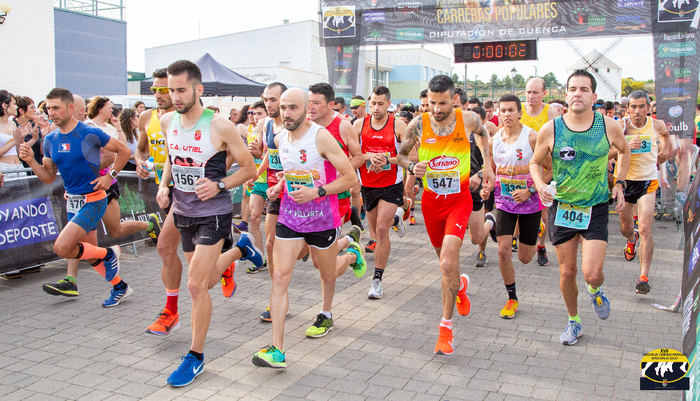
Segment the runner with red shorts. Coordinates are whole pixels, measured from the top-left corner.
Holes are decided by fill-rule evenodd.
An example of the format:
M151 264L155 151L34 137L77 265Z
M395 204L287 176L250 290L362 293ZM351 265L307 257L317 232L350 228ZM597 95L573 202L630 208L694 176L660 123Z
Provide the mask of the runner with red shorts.
M428 234L438 255L442 277L442 294L443 314L439 329L439 336L435 349L435 354L451 354L453 350L452 318L455 302L459 314L465 316L469 314L471 306L467 293L469 278L465 273L460 276L459 254L472 208L472 200L469 188L470 152L469 136L472 132L484 159L483 184L486 196L492 190L494 176L491 166L492 160L488 141L489 135L478 116L472 112L463 112L454 106L458 99L453 81L447 75L437 75L430 80L428 90L430 112L412 121L407 128L407 139L402 142L398 157L399 164L424 181L425 192L422 199L422 208ZM410 162L409 151L419 143L419 163Z

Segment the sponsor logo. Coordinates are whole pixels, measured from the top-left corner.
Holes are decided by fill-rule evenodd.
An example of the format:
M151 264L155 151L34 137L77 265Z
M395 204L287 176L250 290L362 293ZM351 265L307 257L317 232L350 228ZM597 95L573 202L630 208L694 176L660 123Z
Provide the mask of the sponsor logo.
M684 87L662 87L661 89L661 93L662 95L671 94L679 94L683 95L690 94L690 90Z
M691 56L696 54L696 49L694 41L684 41L686 42L668 43L663 43L659 45L658 50L658 56L662 58L674 57L687 56Z
M644 23L645 19L640 16L636 15L623 15L621 16L616 16L615 21L620 23L625 22Z
M668 41L694 40L695 38L695 34L691 32L687 33L680 32L676 33L673 33L663 34L663 40Z
M517 148L519 149L516 149L516 156L517 160L522 160L523 158L523 150L521 148Z
M428 144L433 144L437 142L436 138L429 138L424 141Z
M424 40L424 30L421 28L399 28L396 32L396 40L403 41L409 41Z
M644 7L644 0L618 0L617 3L617 7L620 8L635 8Z
M395 11L418 11L422 9L422 1L410 0L395 0Z
M355 37L356 33L356 29L355 6L338 6L336 7L323 7L323 34L324 38L332 38Z
M197 141L201 140L201 130L196 130L194 134L194 139Z
M698 0L667 0L665 1L659 1L658 12L658 23L672 22L689 21L693 18L695 12L698 7Z
M677 105L669 108L669 116L676 118L681 116L683 112L683 110L682 106L678 105Z
M561 148L559 153L560 159L561 159L565 161L570 161L574 159L576 155L576 151L571 147L570 146L566 146L562 148Z
M383 42L387 41L387 39L383 37L383 35L381 29L373 29L371 30L370 30L365 38L366 43L367 42Z
M453 157L444 155L442 155L429 160L428 166L433 170L446 170L453 169L459 166L460 162L458 158Z
M299 151L299 159L302 164L306 163L307 161L307 155L306 150L302 149L300 150Z
M680 352L673 349L665 348L661 348L650 352L644 355L640 363L641 376L640 381L640 390L689 390L689 378L685 377L688 371L688 360L686 356Z
M691 69L689 68L678 68L673 70L673 74L674 78L685 78L690 77L691 73Z
M382 11L369 11L363 13L363 21L366 22L381 22L385 21L386 17L385 13Z
M70 152L70 143L61 143L59 147L59 152Z
M677 133L687 131L689 128L686 122L685 121L681 121L675 124L671 122L667 123L667 128L670 133Z

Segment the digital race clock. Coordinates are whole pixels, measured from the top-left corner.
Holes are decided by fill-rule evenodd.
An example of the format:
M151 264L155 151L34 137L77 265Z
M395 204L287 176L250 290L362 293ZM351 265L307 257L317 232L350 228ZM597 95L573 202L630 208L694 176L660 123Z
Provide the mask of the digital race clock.
M463 43L455 43L454 47L455 63L489 62L490 61L506 61L537 60L537 40L518 40L516 41L483 42Z

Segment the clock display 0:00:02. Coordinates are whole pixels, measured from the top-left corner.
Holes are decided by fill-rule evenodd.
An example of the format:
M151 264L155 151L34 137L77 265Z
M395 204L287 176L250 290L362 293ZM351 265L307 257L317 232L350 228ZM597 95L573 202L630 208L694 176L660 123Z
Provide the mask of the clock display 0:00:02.
M472 44L472 59L477 60L484 58L485 59L528 59L528 51L527 44L523 42L517 42L519 43L495 44Z

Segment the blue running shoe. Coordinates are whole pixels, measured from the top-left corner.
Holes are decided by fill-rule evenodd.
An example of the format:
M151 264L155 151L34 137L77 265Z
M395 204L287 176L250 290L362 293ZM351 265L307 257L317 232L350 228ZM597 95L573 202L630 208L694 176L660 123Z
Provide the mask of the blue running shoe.
M577 343L577 339L582 336L582 327L581 323L575 322L570 320L564 330L561 334L559 340L561 344L566 345L573 345Z
M190 384L197 376L203 372L204 368L203 361L198 360L194 355L188 353L186 356L182 357L182 361L180 365L167 379L167 383L173 387L182 387Z
M590 294L591 299L594 311L600 319L608 319L610 312L610 303L604 293L604 292L601 286L598 291L594 294Z
M261 266L264 262L262 252L258 248L253 245L253 239L251 234L247 232L242 232L239 239L236 244L237 247L241 248L246 250L246 255L240 259L243 260L247 260L254 264L257 267Z
M133 293L133 289L124 282L124 289L118 289L115 287L112 288L110 297L103 302L103 307L112 307L116 306L124 299Z
M120 252L120 248L117 244L108 248L107 249L107 254L103 260L102 259L105 271L105 280L109 282L114 279L117 275L120 267L119 262Z

